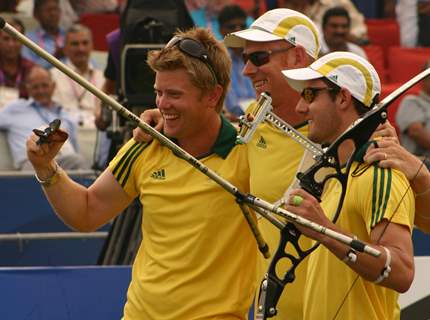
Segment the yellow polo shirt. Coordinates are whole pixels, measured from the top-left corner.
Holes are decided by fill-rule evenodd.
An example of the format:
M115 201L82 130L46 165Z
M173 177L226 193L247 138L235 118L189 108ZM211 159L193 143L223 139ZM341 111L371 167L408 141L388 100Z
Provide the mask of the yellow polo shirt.
M156 141L148 144L141 144L131 139L110 163L109 168L126 192L132 197L138 197L144 208L142 226L143 239L133 265L131 282L128 291L124 314L125 320L150 319L158 320L229 319L246 319L255 291L256 242L234 198L216 183ZM249 171L246 146L235 145L236 129L223 118L220 133L210 155L199 160L243 191L249 193Z

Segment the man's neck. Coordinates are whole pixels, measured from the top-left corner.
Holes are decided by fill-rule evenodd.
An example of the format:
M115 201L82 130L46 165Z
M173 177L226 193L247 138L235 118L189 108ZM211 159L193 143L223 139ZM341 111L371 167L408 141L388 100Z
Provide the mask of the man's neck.
M87 73L88 72L90 68L89 69L89 64L87 63L77 65L72 63L76 69L79 73L79 74L83 75Z
M45 27L47 26L41 28L48 34L54 37L56 37L57 36L59 32L59 28L57 27Z
M328 48L329 48L330 52L339 51L348 51L348 47L346 41L345 43L339 44L327 44Z
M207 125L204 126L205 129L200 134L196 134L190 137L182 139L178 139L178 145L190 154L195 157L201 157L209 154L211 151L218 137L221 127L221 118L217 115L217 119L213 119L213 121L206 121Z

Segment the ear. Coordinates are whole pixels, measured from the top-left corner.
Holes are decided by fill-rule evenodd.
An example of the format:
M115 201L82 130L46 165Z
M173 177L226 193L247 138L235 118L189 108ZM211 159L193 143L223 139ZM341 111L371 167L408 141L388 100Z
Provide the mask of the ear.
M346 110L351 107L351 108L355 110L353 104L353 98L349 90L345 88L341 88L341 89L337 95L336 97L336 101L338 102L340 110Z
M294 68L301 68L306 66L309 64L308 57L306 51L303 46L298 45L293 49L294 51L292 66Z
M221 85L217 84L212 90L208 91L208 92L206 95L207 102L210 107L215 109L218 104L218 103L221 98L223 92L223 88Z

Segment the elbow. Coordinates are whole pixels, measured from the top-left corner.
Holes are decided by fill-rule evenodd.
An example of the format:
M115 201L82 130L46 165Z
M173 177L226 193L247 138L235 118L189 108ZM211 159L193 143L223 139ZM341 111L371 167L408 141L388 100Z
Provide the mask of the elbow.
M403 293L407 292L410 288L413 282L414 278L414 267L413 263L411 264L405 272L400 273L401 275L397 284L393 289L399 293Z

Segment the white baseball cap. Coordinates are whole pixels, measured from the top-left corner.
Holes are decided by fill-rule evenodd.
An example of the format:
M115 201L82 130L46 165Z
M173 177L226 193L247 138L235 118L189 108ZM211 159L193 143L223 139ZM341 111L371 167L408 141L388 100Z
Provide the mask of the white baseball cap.
M296 69L284 70L282 72L287 79L291 87L300 92L304 89L305 81L322 78L324 77L340 87L348 89L351 95L368 107L371 107L374 97L380 94L381 86L379 77L374 67L365 59L351 52L338 51L326 55L313 62L309 67Z
M303 14L293 10L280 8L271 10L266 12L253 22L250 28L225 35L224 44L228 47L244 47L246 41L265 42L280 40L285 40L295 46L299 45L303 47L310 56L317 60L319 54L321 41L318 29L312 20Z

